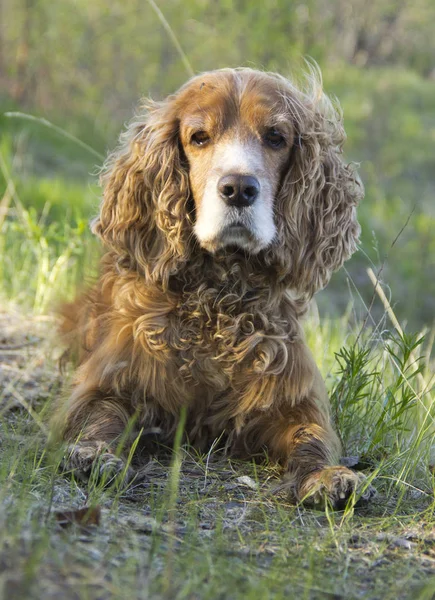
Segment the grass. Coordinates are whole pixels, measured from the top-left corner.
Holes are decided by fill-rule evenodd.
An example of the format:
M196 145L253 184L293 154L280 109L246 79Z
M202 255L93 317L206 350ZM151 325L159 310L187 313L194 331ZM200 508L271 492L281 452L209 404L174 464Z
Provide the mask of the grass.
M1 526L0 555L0 588L4 597L49 598L260 598L432 598L434 593L435 557L433 482L423 450L424 441L418 443L419 458L413 457L417 470L403 469L409 459L405 450L413 435L403 433L400 448L388 446L391 432L378 423L376 430L387 457L376 461L378 499L368 508L355 512L352 508L340 513L321 513L290 505L285 497L271 493L278 474L272 466L230 461L216 451L208 456L199 455L189 448L177 448L174 458L163 454L146 465L148 479L126 490L95 485L87 487L59 473L59 456L47 456L44 431L27 410L2 411L0 481ZM100 526L60 528L55 520L57 511L86 505L101 507L102 519ZM30 353L44 363L44 370L54 384L59 380L52 362L52 345L49 340ZM49 412L49 402L34 399L34 409L42 423ZM350 440L373 422L366 416L349 430ZM325 329L339 334L342 323L330 323L317 334L334 345L334 336L325 338ZM33 367L26 361L14 388L21 394L24 372L31 377ZM41 336L41 322L30 317L25 328ZM16 322L11 339L17 340L22 327ZM401 426L417 408L409 406L408 418L398 418ZM343 388L343 378L337 373L337 391ZM396 386L398 381L388 377L388 384ZM378 405L380 398L371 400Z
M327 382L331 397L334 417L342 436L346 460L372 478L379 494L369 507L357 510L350 504L344 512L318 512L291 505L286 497L273 491L279 476L273 465L231 461L213 448L205 457L177 442L174 452L154 457L141 468L146 477L126 490L115 485L106 489L92 481L87 487L61 471L59 455L46 449L47 422L53 401L66 388L69 374L60 376L56 363L61 351L54 337L55 321L49 310L62 297L69 297L94 275L99 249L86 227L89 213L96 210L97 196L94 184L87 186L25 170L17 177L20 155L12 152L7 138L3 138L0 166L6 189L0 201L0 283L3 308L0 317L0 521L0 598L119 598L222 599L287 598L407 598L427 600L435 597L434 398L431 354L434 330L409 335L391 321L392 308L373 291L373 301L367 302L350 279L349 307L340 317L310 318L306 324L307 340ZM85 506L101 507L100 525L59 527L58 513Z
M14 162L8 152L8 139L4 138L0 153L0 174L5 182L5 190L0 203L0 252L3 257L0 267L0 277L4 298L13 298L16 303L29 306L38 314L45 312L55 303L60 289L64 298L72 294L84 277L92 276L98 260L98 248L88 229L88 218L89 206L97 205L96 185L87 188L74 182L66 182L61 178L24 176L17 185L12 177ZM28 202L23 204L22 196Z
M77 277L85 268L81 229L70 229L61 241L16 202L9 225L2 230L10 260L22 261L19 278L9 290L31 308L25 319L21 308L14 311L10 298L3 315L3 339L0 348L3 388L0 394L0 531L0 597L52 598L235 598L433 598L435 591L435 528L434 475L430 468L430 450L433 442L434 400L429 381L431 337L401 335L387 329L387 320L362 330L351 310L339 319L310 320L306 326L308 340L332 393L333 411L343 438L346 456L373 478L379 493L378 498L366 509L321 513L291 505L286 497L272 492L279 476L273 466L231 461L215 450L205 457L178 445L174 455L155 456L144 468L147 478L125 490L113 486L107 490L96 484L86 486L60 472L60 456L49 454L46 448L46 424L52 400L59 395L62 382L54 361L60 352L53 340L54 318L44 316L48 300L55 298L61 288L73 290ZM86 506L101 506L101 524L83 528L78 523L62 530L55 519L58 511ZM27 240L21 258L13 243L22 236Z

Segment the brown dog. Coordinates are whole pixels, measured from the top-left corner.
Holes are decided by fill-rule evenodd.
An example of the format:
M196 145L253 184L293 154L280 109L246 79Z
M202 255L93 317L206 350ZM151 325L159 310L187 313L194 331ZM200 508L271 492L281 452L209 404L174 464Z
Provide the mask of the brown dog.
M144 428L160 428L163 443L171 444L183 406L187 412L185 433L189 442L205 450L220 435L232 453L249 457L266 450L271 459L279 462L287 473L284 481L297 499L327 497L334 506L342 505L361 482L363 477L338 464L341 449L328 417L329 402L321 376L305 343L300 321L313 294L327 284L331 275L354 252L359 232L355 207L364 193L352 166L344 164L340 155L345 136L340 114L323 93L314 69L301 89L280 76L247 69L227 69L198 75L162 103L148 102L123 136L121 146L108 160L103 174L104 198L92 228L106 246L99 282L88 294L65 308L64 331L75 332L80 364L69 399L62 402L53 421L53 431L69 442L68 466L87 474L97 460L101 472L120 472L126 463L113 453L132 416Z

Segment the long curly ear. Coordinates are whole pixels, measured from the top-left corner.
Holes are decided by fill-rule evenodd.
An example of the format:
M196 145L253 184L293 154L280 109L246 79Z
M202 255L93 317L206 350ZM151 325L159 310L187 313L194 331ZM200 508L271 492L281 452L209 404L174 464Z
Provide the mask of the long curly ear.
M118 256L118 265L141 269L147 277L166 285L169 277L187 258L190 225L187 205L190 194L187 168L182 160L178 131L179 125L174 109L174 97L160 103L147 102L145 116L135 119L121 137L120 148L109 157L104 168L102 178L104 193L99 215L93 222L92 229Z
M279 234L284 242L280 261L285 268L285 277L289 286L301 293L311 296L328 283L331 276L356 249L360 228L356 218L356 207L363 195L363 188L353 165L346 165L340 156L345 137L341 113L319 89L319 81L313 83L311 92L295 94L294 90L287 102L292 121L296 129L296 135L288 170L283 179L275 210L283 217L278 226L283 229Z

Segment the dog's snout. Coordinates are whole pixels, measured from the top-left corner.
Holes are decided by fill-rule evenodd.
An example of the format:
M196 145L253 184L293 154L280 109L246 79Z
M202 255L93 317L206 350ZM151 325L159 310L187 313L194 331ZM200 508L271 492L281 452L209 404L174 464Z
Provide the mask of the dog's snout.
M221 178L218 183L218 190L220 196L228 206L243 207L251 206L254 202L258 195L260 190L260 185L258 181L255 177L235 174L230 174Z

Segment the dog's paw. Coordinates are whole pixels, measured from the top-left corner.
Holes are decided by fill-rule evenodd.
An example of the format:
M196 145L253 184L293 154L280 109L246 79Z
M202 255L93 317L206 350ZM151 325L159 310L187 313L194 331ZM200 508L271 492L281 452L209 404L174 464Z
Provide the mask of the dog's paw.
M336 510L344 510L350 497L354 494L356 502L354 506L360 506L366 503L376 495L376 491L367 481L365 476L342 466L331 466L312 473L303 479L297 491L298 499L309 505L316 507L324 507L327 502Z
M135 473L133 469L127 465L123 459L115 455L107 444L101 441L84 441L69 445L66 449L63 461L63 468L72 472L83 481L87 481L93 477L98 481L108 485L116 479L127 483L133 479Z

